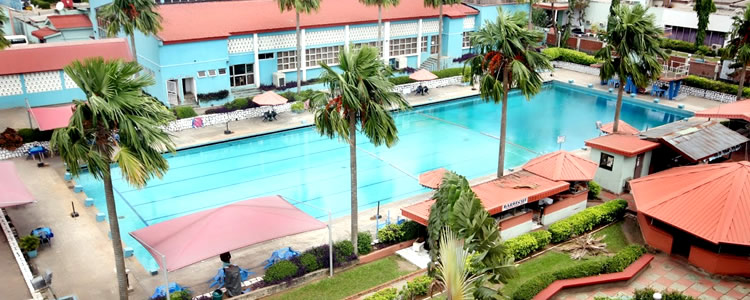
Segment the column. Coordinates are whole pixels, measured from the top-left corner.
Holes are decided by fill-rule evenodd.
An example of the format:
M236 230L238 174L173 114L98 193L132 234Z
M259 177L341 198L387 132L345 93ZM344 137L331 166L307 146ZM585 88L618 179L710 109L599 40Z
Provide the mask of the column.
M383 29L384 30L383 35L383 52L382 56L384 61L388 63L390 56L389 50L390 40L390 22L384 22Z
M306 32L305 28L300 30L301 38L301 50L302 52L300 56L301 58L300 64L301 68L302 81L306 81L306 69L307 71L306 62Z
M256 86L256 87L260 87L260 80L259 75L260 71L259 66L259 55L258 50L259 52L258 34L256 33L254 34L253 35L253 44L254 62L253 66L254 70L253 71L254 77L253 79Z
M421 64L421 57L422 49L421 51L422 40L423 20L419 18L418 23L418 29L417 36L418 46L417 44L418 49L417 56L417 68L419 68Z
M344 48L347 52L349 50L350 38L350 30L349 25L347 25L345 26L344 43Z

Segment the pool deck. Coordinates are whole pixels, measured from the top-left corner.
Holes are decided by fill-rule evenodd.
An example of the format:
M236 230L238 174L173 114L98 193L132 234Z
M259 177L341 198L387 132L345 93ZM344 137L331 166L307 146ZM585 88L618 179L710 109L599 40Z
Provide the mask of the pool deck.
M63 180L64 167L58 157L47 161L51 166L44 168L37 168L34 162L21 159L12 160L18 168L20 177L39 202L16 208L9 208L8 212L19 232L25 233L39 226L51 227L55 233L52 246L41 249L38 257L32 260L39 270L52 270L55 274L52 286L58 296L75 294L80 299L115 299L116 283L107 222L95 222L96 208L83 206L84 195L73 193L71 184ZM216 126L187 130L175 133L174 140L180 148L215 142L303 126L312 122L312 116L308 113L297 114L283 113L276 122L265 123L257 119L234 122L229 127L236 132L228 136L223 134L224 126ZM233 252L233 261L243 267L259 271L262 263L273 251L286 246L301 250L327 242L327 230L319 230L267 242ZM168 274L171 280L189 286L196 292L201 293L208 291L207 282L221 266L217 257ZM126 259L126 265L131 271L132 299L144 299L151 295L156 286L163 284L163 276L152 276L132 257ZM410 96L406 98L412 105L416 105L475 95L476 91L464 86L454 86L431 90L432 96ZM22 110L0 110L0 126L26 127L29 121ZM399 208L430 198L431 192L383 205L381 209L381 216L390 211L393 219L401 213ZM564 70L556 70L554 78L566 81L570 79L583 86L593 82L598 89L598 77ZM687 110L699 110L716 106L718 102L692 97L677 102L661 101L665 105L675 107L682 102ZM341 217L333 221L334 239L340 240L349 238L349 217ZM360 212L360 230L375 231L375 208ZM9 289L9 293L27 294L25 285L4 285L1 294L6 295L5 289ZM12 272L1 272L0 281L7 283L16 282L19 275ZM80 217L74 219L69 216L71 201L75 204ZM492 179L492 174L472 181L476 183ZM642 96L641 100L650 102L650 98Z

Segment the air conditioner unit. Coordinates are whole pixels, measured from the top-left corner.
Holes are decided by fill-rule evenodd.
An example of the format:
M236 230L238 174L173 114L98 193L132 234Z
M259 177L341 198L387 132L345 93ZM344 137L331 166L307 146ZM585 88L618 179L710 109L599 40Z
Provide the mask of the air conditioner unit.
M282 87L286 85L285 74L282 72L276 72L272 74L272 77L273 85L277 87Z
M711 50L715 52L718 51L721 47L722 49L722 45L718 44L712 44L711 46Z

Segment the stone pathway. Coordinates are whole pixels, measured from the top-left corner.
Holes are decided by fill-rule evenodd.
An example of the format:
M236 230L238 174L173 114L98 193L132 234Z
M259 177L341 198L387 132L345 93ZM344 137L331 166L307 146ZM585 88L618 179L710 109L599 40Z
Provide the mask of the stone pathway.
M627 282L597 285L564 290L556 295L553 299L566 299L576 300L593 299L597 297L632 296L634 290L649 287L659 291L665 290L678 291L701 300L750 300L750 280L744 282L732 280L714 278L706 274L696 271L685 263L663 254L658 254L648 267L636 277Z

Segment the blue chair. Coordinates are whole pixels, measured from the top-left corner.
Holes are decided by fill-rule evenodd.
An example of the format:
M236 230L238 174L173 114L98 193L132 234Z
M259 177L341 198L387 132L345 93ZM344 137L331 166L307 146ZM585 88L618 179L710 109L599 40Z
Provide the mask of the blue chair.
M283 260L288 260L299 255L299 253L293 250L289 247L287 247L274 251L272 254L270 258L266 260L266 264L264 268L265 269L267 269L275 263L280 261Z
M151 299L156 299L160 297L166 297L166 291L164 286L158 286L155 290L154 294L151 297ZM176 292L185 290L185 288L174 282L170 282L172 283L169 283L169 290L170 294Z
M51 246L51 240L54 236L54 234L49 227L40 227L33 230L32 230L30 234L36 236L40 238L40 243L43 244L47 244Z

